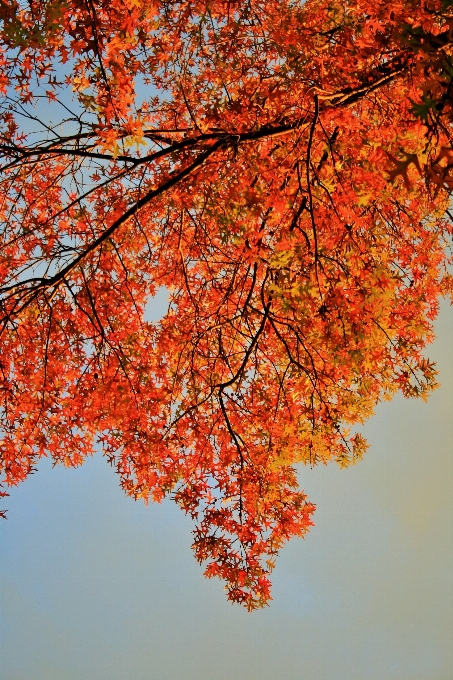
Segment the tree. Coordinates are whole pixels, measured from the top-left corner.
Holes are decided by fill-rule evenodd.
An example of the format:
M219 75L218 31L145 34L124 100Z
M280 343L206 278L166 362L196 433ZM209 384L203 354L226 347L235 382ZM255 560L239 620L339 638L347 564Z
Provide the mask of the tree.
M426 396L435 386L435 367L421 354L432 333L439 295L451 293L448 197L452 186L453 16L452 1L284 0L180 0L56 0L52 2L1 0L2 35L1 178L1 458L6 486L24 481L42 455L69 466L78 466L100 446L130 496L158 501L169 495L196 520L193 549L199 562L207 561L206 575L225 578L229 598L253 610L270 600L269 575L280 547L292 536L305 535L315 508L297 486L294 464L355 463L367 449L365 440L353 427L369 418L376 403L401 389L405 396ZM146 320L145 305L161 286L169 291L168 313L158 323Z

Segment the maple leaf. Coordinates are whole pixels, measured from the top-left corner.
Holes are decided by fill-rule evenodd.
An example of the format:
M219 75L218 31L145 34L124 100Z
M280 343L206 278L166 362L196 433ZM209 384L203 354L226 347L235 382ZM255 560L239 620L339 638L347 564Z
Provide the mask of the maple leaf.
M385 152L395 165L394 169L388 173L390 182L394 182L397 177L401 176L405 186L408 190L411 188L411 183L408 174L409 165L414 165L421 177L424 174L417 154L405 154L405 158L402 160L398 160L388 152Z
M438 104L437 100L433 99L430 99L427 95L423 95L421 103L412 102L412 110L415 116L421 119L424 123L428 123L430 113L435 110Z

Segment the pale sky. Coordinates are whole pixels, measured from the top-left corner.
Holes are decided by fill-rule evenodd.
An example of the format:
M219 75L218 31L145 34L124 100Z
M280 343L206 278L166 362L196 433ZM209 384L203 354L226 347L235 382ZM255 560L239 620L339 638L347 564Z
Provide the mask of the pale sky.
M54 468L45 460L37 472L3 501L9 520L0 523L1 549L1 648L0 678L8 680L453 680L453 340L453 309L444 302L438 325L438 339L426 354L438 362L442 386L426 403L399 398L381 405L364 429L371 446L364 460L354 468L342 471L335 467L300 470L301 484L316 505L315 525L305 540L293 540L281 553L274 575L274 600L266 610L250 613L227 602L220 580L205 580L191 553L191 522L170 502L148 508L127 498L119 488L117 477L100 455L76 470Z

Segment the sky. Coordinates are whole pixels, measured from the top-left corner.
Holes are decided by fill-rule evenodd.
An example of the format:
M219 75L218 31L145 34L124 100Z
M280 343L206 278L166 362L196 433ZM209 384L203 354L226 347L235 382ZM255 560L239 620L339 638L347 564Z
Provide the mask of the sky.
M147 507L123 495L114 472L99 454L77 469L55 468L45 459L34 474L2 502L8 509L8 520L0 523L1 680L333 680L451 680L453 676L453 358L453 309L444 301L437 325L437 339L426 354L437 362L442 385L426 403L397 397L393 402L380 404L363 431L372 446L361 463L343 471L335 466L299 469L300 483L316 506L315 523L305 540L295 539L283 549L274 572L273 600L267 609L250 613L227 601L220 580L206 580L190 552L192 522L170 501Z

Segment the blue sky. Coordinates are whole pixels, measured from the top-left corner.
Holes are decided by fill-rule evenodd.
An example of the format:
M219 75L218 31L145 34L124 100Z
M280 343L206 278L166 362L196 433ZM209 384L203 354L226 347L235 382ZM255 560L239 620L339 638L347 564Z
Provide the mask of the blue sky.
M299 680L451 680L453 676L453 504L451 491L453 478L453 309L444 302L437 327L438 339L426 354L438 362L442 386L426 403L399 398L381 405L364 429L371 446L363 462L345 471L334 467L300 470L301 484L317 507L314 526L306 539L293 541L283 549L274 574L274 599L269 608L251 614L227 602L220 580L205 580L191 553L191 522L170 502L148 507L123 495L115 475L100 455L78 469L53 468L43 460L38 471L6 499L9 520L0 524L1 552L1 679L8 680Z

